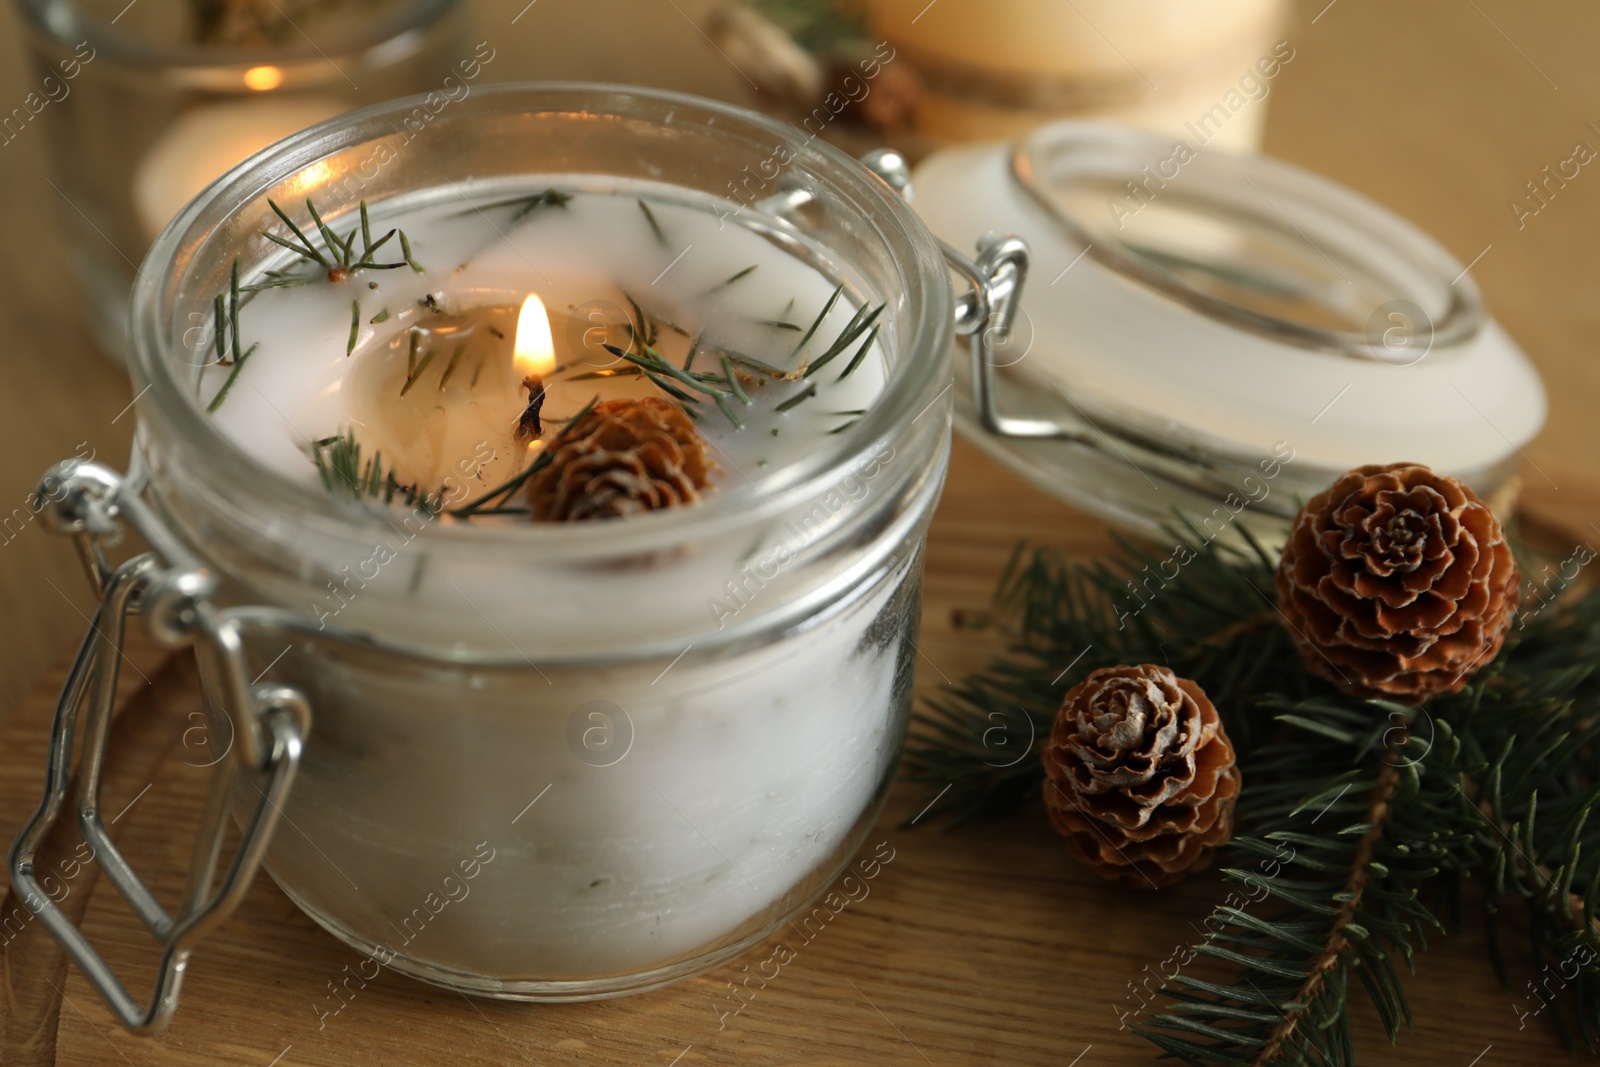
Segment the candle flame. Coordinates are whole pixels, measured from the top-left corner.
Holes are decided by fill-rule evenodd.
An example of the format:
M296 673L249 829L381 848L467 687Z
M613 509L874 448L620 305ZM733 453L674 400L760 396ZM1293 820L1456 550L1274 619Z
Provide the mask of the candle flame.
M515 336L513 362L517 371L525 377L540 377L553 371L556 365L553 337L546 309L537 294L529 294L521 307Z
M247 88L257 91L269 91L278 87L283 81L283 72L276 66L265 65L250 68L243 74L243 80Z

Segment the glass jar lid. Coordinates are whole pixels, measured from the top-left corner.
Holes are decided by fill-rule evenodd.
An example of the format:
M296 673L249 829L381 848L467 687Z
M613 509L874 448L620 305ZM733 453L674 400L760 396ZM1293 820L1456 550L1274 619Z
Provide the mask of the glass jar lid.
M1067 131L1056 128L1025 140L1010 157L1015 183L1101 266L1223 322L1310 349L1393 363L1414 362L1416 344L1384 339L1388 320L1373 334L1373 313L1386 302L1404 300L1420 311L1433 344L1443 351L1472 339L1483 325L1484 309L1476 286L1442 248L1401 220L1344 190L1300 170L1257 157L1212 154L1204 161L1189 147L1126 136L1114 127L1085 125Z
M1079 439L1013 438L984 429L969 395L958 399L958 421L982 446L1050 490L1110 518L1148 526L1221 497L1267 457L1288 465L1287 492L1256 510L1282 516L1339 472L1364 463L1410 460L1452 473L1490 494L1515 470L1517 452L1543 425L1544 389L1527 358L1488 315L1468 270L1428 235L1382 207L1312 173L1264 157L1237 155L1105 124L1069 122L1044 127L1017 144L966 146L934 154L916 171L916 208L934 232L956 246L997 230L1027 239L1034 254L1016 328L997 364L995 395L1006 412L1083 429Z

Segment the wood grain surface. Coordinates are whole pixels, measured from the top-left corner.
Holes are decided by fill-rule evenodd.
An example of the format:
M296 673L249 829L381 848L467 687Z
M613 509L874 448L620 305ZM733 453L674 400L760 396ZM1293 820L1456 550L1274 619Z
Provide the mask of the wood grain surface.
M1151 1047L1118 1026L1137 986L1189 939L1219 888L1208 878L1161 895L1130 894L1098 884L1071 864L1039 810L952 833L898 826L921 808L922 793L900 784L876 837L896 850L864 901L850 906L736 1016L724 1020L728 985L770 952L760 947L732 965L658 993L600 1004L532 1007L471 1000L384 973L341 1001L332 998L359 958L312 925L263 877L235 919L196 953L175 1025L159 1039L135 1039L118 1030L80 974L51 959L35 928L7 938L0 1062L61 1065L610 1064L1031 1064L1085 1067L1152 1062ZM1357 188L1423 225L1475 270L1491 306L1552 384L1549 428L1527 451L1525 506L1553 540L1600 542L1600 428L1599 302L1592 296L1600 260L1600 177L1586 169L1521 229L1507 203L1581 139L1600 146L1600 68L1591 61L1600 10L1578 0L1520 4L1512 0L1307 0L1286 32L1297 56L1271 87L1267 149ZM79 325L51 213L70 211L48 184L37 137L0 146L0 275L8 298L0 301L0 516L21 502L41 470L89 440L99 456L121 462L133 420L125 378L91 348ZM480 34L502 51L493 76L622 78L738 100L746 84L694 29L710 0L487 0L478 5ZM919 689L927 693L981 663L991 650L982 636L952 627L954 609L981 607L1018 536L1093 554L1107 546L1103 529L959 446L929 547ZM36 801L59 661L84 628L88 596L68 547L32 525L0 536L0 709L0 836L8 840ZM1417 1027L1393 1050L1366 1009L1358 1017L1364 1063L1497 1067L1570 1062L1553 1033L1535 1019L1519 1030L1513 994L1499 987L1485 960L1481 930L1470 922L1424 955L1410 990ZM171 747L195 697L180 668L160 672L144 648L134 656L151 683L128 671L127 749L105 807L133 802L116 825L120 844L169 895L180 882L204 777ZM155 957L141 927L87 867L71 884L89 933L124 974L147 975ZM11 6L0 7L0 101L20 100L34 76L21 61ZM64 1000L54 1009L36 979L64 976Z

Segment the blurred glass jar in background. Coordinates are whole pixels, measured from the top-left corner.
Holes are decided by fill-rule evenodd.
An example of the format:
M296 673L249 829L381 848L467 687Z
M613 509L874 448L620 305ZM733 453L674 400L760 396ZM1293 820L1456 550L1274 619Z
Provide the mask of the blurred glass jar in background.
M915 132L933 144L1013 138L1046 121L1067 118L1101 118L1185 139L1193 148L1213 141L1238 151L1259 148L1270 82L1293 57L1293 47L1281 38L1285 0L956 0L864 0L872 32L894 46L896 62L915 68L927 90L916 111Z
M0 116L0 138L7 142L26 135L43 138L68 257L87 304L86 326L102 349L120 360L127 352L127 306L137 266L154 237L184 204L224 171L261 148L298 130L354 108L412 93L434 91L426 107L444 106L468 93L494 52L468 44L464 6L456 0L187 0L152 4L117 0L18 0L33 70L24 104Z

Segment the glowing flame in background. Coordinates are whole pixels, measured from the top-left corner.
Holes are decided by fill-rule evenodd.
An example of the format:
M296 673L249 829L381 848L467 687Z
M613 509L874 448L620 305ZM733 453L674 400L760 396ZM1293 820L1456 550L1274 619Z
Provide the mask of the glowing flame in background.
M257 66L248 69L242 77L247 88L256 91L268 91L278 88L284 80L283 72L276 66Z

